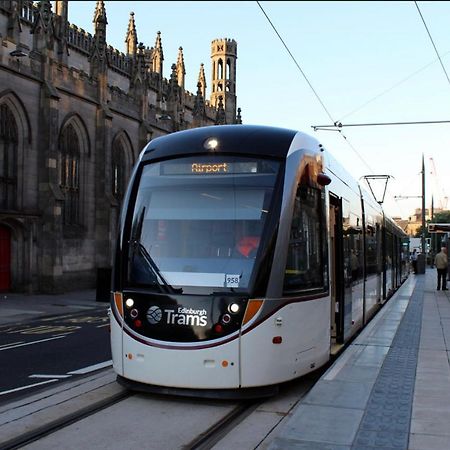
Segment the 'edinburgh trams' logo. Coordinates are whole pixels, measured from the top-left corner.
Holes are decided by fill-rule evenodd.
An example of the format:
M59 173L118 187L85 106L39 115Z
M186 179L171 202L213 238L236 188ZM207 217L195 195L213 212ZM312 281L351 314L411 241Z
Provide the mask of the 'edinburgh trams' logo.
M156 324L160 322L162 318L162 312L160 308L156 306L151 306L148 310L147 314L147 318L150 324Z
M179 306L175 309L166 309L162 310L157 306L154 305L149 308L147 312L147 316L148 322L152 325L160 323L164 316L166 325L179 325L198 326L203 327L207 326L207 311L204 309L195 309Z

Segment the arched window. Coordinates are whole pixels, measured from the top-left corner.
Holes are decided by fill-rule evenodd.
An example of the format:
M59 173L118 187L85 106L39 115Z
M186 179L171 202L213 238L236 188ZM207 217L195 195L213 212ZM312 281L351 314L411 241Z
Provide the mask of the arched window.
M18 131L15 119L9 107L5 104L1 104L0 107L0 209L10 210L16 208L17 173L17 160L18 138Z
M80 191L79 187L80 177L80 153L78 136L73 126L69 123L63 130L60 137L59 150L60 148L60 187L64 195L63 214L63 223L66 225L75 225L79 224L79 201Z
M230 85L229 80L233 79L232 78L232 76L231 69L232 71L231 60L229 59L227 59L226 69L226 73L225 77L227 81L228 80L226 84L226 91L230 91Z
M125 192L126 174L127 167L125 157L125 153L124 149L120 140L116 139L113 144L112 161L112 193L115 198L120 202L123 198Z

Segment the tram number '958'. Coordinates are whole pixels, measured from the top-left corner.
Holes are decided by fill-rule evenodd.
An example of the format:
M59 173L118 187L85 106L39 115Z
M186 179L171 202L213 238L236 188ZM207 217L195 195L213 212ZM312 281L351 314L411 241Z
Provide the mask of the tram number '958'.
M239 287L239 285L240 275L225 275L225 287L235 288Z

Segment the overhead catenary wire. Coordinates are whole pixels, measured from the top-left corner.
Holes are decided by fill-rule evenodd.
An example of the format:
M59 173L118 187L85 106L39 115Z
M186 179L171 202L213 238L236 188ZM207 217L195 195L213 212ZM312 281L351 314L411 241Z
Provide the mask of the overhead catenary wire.
M366 106L394 89L407 81L423 71L432 65L438 60L445 74L447 79L450 83L449 77L445 68L443 62L442 58L448 55L450 51L448 51L441 56L440 56L438 51L436 45L435 45L423 16L416 1L415 4L426 30L434 48L437 58L404 78L399 81L389 88L384 90L361 105L347 113L342 116L337 122L342 122L343 119L351 115L360 110Z
M293 61L301 73L307 83L313 92L315 96L325 111L329 118L333 121L333 119L330 113L323 102L299 64L282 37L265 11L258 0L256 2L270 24L276 34L280 40Z
M441 124L450 123L450 120L438 120L434 121L421 121L399 122L391 122L359 123L343 124L340 122L335 122L330 125L315 125L311 127L314 129L320 129L327 130L340 129L344 127L352 127L375 126L383 126L406 125L418 125Z
M343 119L359 111L365 107L369 104L381 97L394 89L412 78L434 64L441 59L438 57L424 66L407 76L402 79L393 85L389 88L384 90L375 96L365 102L361 105L347 113L342 116L337 122L342 122ZM444 53L443 57L448 55L450 52L449 50L448 52Z
M269 23L281 42L296 66L304 78L310 88L319 102L326 113L332 122L335 123L334 119L326 107L324 103L314 88L303 70L292 53L282 37L275 26L262 6L258 0L256 2ZM362 157L358 151L354 148L348 140L346 136L339 130L338 130L341 135L345 140L347 144L355 153L369 170L372 174L374 172L368 164Z
M419 14L421 18L429 37L432 44L437 55L442 68L449 84L450 84L450 79L448 74L443 63L433 39L427 25L419 7L417 1L414 1L415 4Z

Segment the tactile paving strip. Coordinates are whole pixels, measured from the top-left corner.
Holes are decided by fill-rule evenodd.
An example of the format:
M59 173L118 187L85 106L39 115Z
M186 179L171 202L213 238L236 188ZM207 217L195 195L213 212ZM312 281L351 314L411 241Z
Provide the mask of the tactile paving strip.
M372 390L361 422L351 449L355 450L396 449L408 449L408 443L416 370L418 358L421 329L423 301L423 286L424 280L418 280L414 291L392 343L391 347L386 356Z

